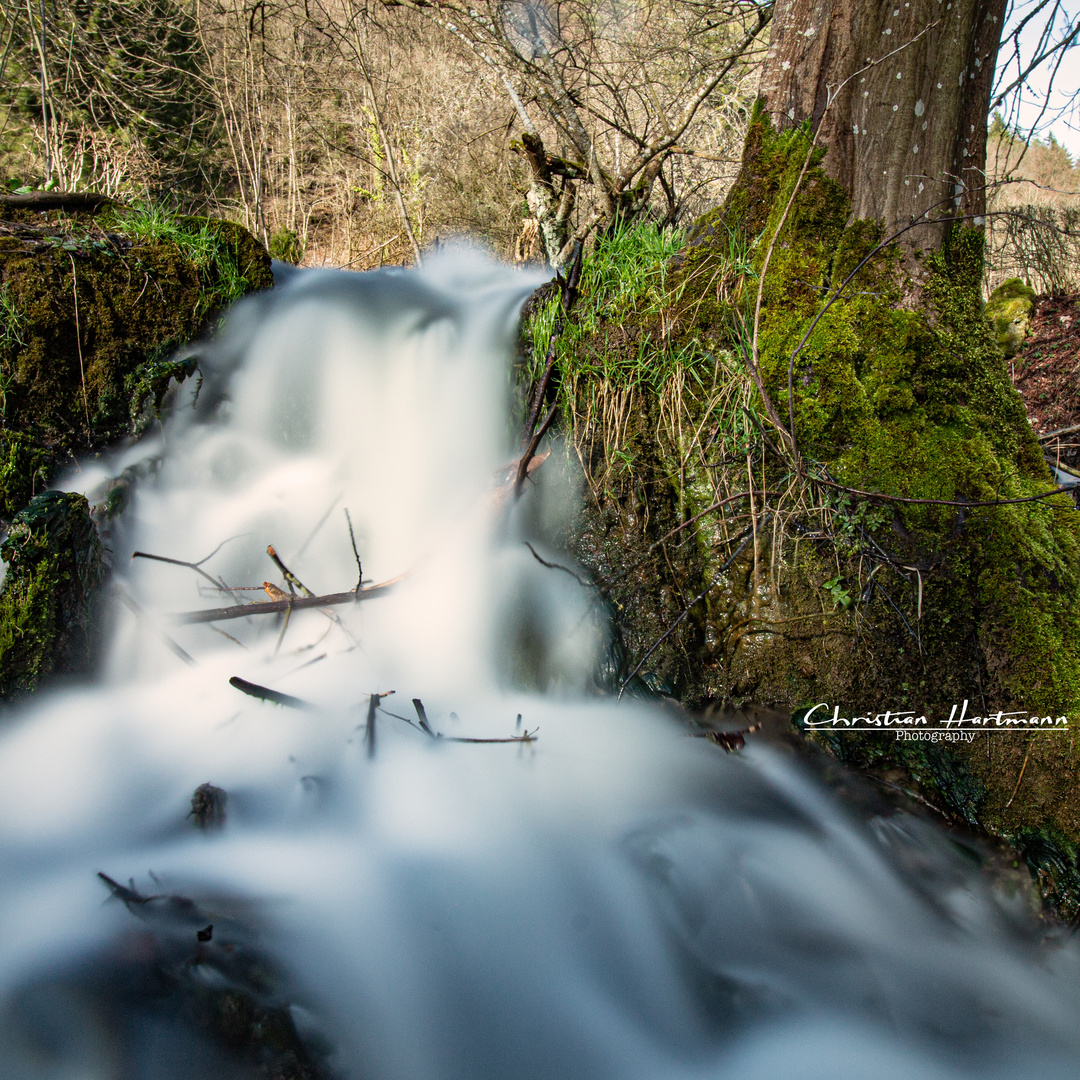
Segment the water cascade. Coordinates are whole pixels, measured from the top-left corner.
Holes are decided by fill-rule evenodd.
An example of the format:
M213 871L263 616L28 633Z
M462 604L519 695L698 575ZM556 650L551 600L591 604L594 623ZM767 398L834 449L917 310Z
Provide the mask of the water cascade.
M421 272L306 272L236 307L214 341L198 346L202 380L182 390L159 434L72 476L70 485L86 492L125 469L137 479L129 506L107 529L115 572L106 650L95 685L44 692L2 721L0 759L0 1077L99 1080L226 1077L471 1078L804 1078L1074 1077L1080 1048L1078 952L1069 942L1040 943L942 833L903 813L859 822L802 765L760 744L729 756L649 705L597 696L593 677L606 634L593 597L546 542L573 494L553 454L518 503L505 487L504 468L515 456L508 373L520 304L539 280L458 250L432 259ZM365 602L207 623L179 622L175 614L266 599L263 581L289 588L267 547L317 596L400 579ZM132 556L137 551L201 565L197 568Z

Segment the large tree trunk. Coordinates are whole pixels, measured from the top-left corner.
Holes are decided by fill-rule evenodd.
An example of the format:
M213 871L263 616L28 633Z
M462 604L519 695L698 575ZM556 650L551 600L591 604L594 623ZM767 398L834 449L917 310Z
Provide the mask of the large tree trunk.
M891 233L921 216L962 218L980 225L985 208L986 125L1006 0L891 0L887 3L868 3L857 0L778 0L761 88L772 123L779 131L809 119L828 152L823 168L850 193L853 217L882 220ZM904 234L909 246L940 246L946 224Z

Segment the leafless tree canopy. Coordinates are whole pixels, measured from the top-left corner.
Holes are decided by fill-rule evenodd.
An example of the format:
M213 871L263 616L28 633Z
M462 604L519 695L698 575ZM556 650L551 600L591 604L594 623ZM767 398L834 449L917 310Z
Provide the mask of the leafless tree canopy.
M420 259L425 245L459 231L483 238L504 256L564 263L575 243L618 217L649 216L667 223L685 221L721 198L737 167L745 121L772 32L774 4L763 0L478 0L13 0L0 0L0 150L8 176L28 184L173 203L238 217L286 258L359 267ZM1010 110L1034 71L1061 66L1080 33L1080 20L1056 0L1013 0L993 97L1014 135ZM1025 176L1023 141L1012 139L993 177ZM927 32L908 52L923 54L934 36Z

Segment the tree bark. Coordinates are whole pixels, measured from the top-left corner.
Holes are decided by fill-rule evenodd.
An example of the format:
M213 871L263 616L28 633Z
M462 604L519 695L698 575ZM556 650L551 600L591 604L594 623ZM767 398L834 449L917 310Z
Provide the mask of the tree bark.
M986 121L1007 0L891 0L887 3L866 3L859 0L778 0L761 87L770 118L779 131L809 119L817 133L818 144L828 149L822 167L852 195L852 217L882 220L891 233L926 214L928 218L964 218L967 224L981 225L985 209ZM947 224L911 230L903 239L907 248L940 246Z

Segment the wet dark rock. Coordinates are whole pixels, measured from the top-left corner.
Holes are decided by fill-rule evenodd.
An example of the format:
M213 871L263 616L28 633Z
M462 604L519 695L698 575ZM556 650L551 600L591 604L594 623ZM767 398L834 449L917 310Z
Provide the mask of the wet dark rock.
M227 794L224 790L209 783L205 783L196 788L192 798L190 815L193 819L196 827L205 830L219 828L224 825L226 817Z

